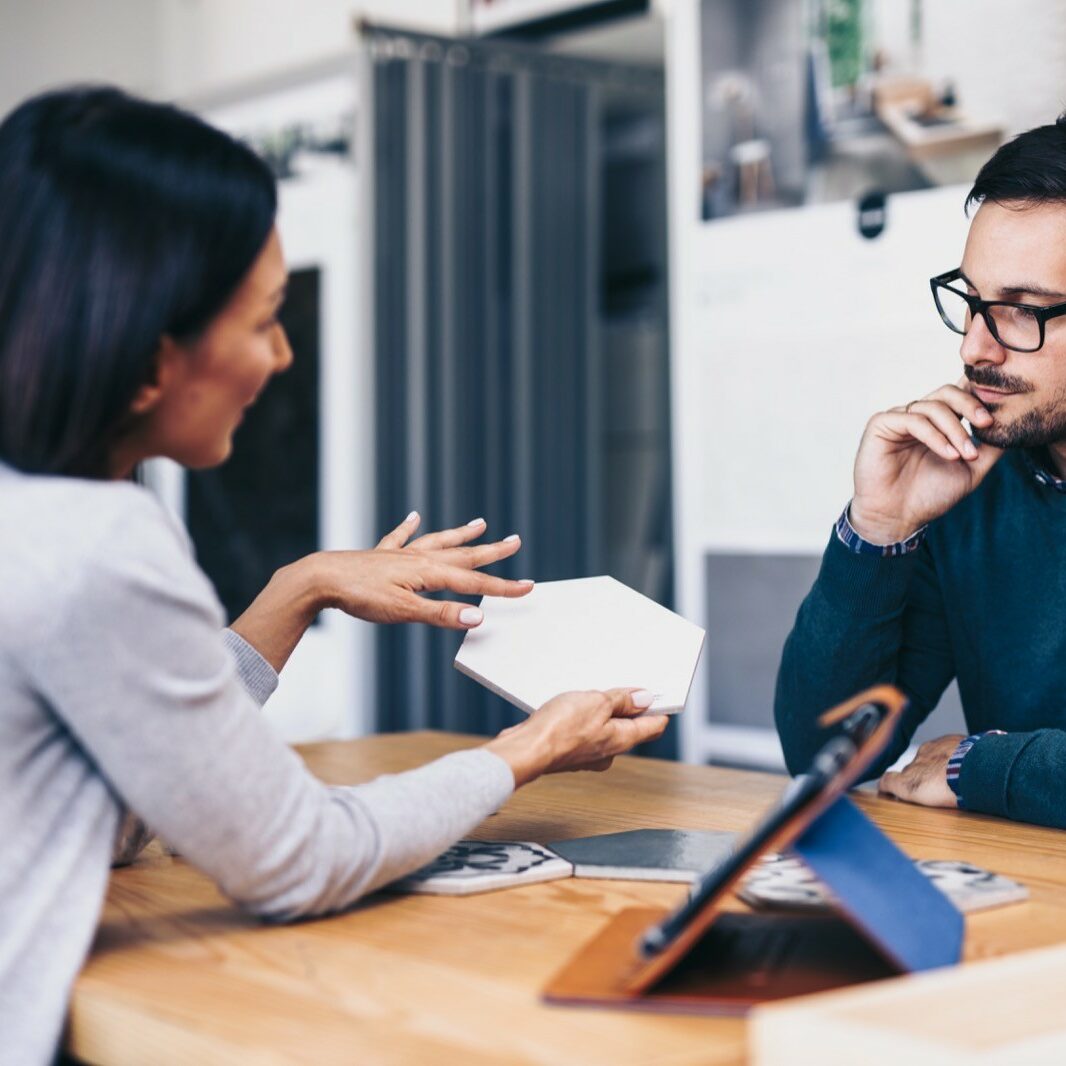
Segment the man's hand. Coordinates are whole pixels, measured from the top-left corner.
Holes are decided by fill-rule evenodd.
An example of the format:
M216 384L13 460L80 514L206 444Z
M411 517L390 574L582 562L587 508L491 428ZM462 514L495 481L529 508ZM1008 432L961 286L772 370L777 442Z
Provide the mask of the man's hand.
M964 417L980 429L993 423L993 415L965 388L966 378L954 385L945 385L923 399L873 415L866 427L853 468L855 488L848 521L860 536L874 544L891 544L902 540L947 511L977 487L1004 452L988 444L974 444L961 422Z
M946 772L948 760L964 737L960 734L946 736L924 743L919 747L915 759L900 772L888 771L882 777L879 783L879 792L911 803L934 807L957 808L957 799L947 782Z

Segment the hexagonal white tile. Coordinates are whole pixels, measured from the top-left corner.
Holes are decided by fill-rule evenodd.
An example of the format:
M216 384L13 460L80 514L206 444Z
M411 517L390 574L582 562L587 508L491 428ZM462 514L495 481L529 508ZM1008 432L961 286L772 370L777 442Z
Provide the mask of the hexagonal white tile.
M656 697L650 709L663 714L683 710L703 643L704 630L611 577L600 576L536 584L532 592L520 599L482 598L483 623L467 633L454 662L456 668L528 713L563 691L631 687L648 688Z

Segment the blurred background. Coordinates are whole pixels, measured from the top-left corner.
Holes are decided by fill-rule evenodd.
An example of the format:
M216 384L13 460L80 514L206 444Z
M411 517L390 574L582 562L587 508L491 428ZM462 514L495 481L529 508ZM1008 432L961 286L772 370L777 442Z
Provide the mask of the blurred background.
M255 146L280 179L279 226L293 276L283 316L297 359L244 422L226 467L193 475L156 463L150 482L188 524L203 564L231 616L240 613L277 567L318 548L368 547L414 508L433 529L486 517L492 537L521 532L524 550L499 572L545 580L609 573L709 630L688 708L654 753L694 761L781 768L772 721L773 682L782 644L850 488L850 463L868 415L958 377L957 345L934 313L926 279L958 265L967 227L962 201L979 166L1002 141L1066 108L1066 11L1052 0L1018 0L1007 18L995 0L34 0L0 0L0 115L37 90L73 82L104 81L188 107ZM451 668L460 635L405 627L381 630L327 612L295 653L267 714L288 740L429 727L492 733L518 713ZM962 718L952 689L920 736L957 731Z

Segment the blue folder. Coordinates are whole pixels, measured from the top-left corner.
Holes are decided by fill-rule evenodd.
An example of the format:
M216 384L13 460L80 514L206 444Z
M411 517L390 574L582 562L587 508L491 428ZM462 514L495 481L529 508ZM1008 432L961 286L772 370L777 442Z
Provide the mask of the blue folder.
M790 847L836 895L840 910L883 954L905 972L926 970L957 963L961 956L964 932L963 917L954 904L917 869L912 861L844 795L817 817Z

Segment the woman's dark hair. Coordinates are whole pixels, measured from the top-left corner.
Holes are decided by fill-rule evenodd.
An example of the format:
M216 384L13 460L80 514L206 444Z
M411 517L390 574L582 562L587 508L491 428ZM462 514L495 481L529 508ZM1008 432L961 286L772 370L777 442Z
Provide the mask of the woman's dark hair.
M109 448L122 428L137 389L152 378L156 353L164 334L180 340L193 339L226 304L260 253L272 229L277 194L270 170L249 148L177 107L140 100L108 86L53 91L24 102L0 124L0 460L29 472L106 478Z
M980 170L966 200L966 210L987 200L997 203L1018 203L1029 206L1044 202L1066 201L1066 113L1054 123L1034 128L1019 135L999 148Z

